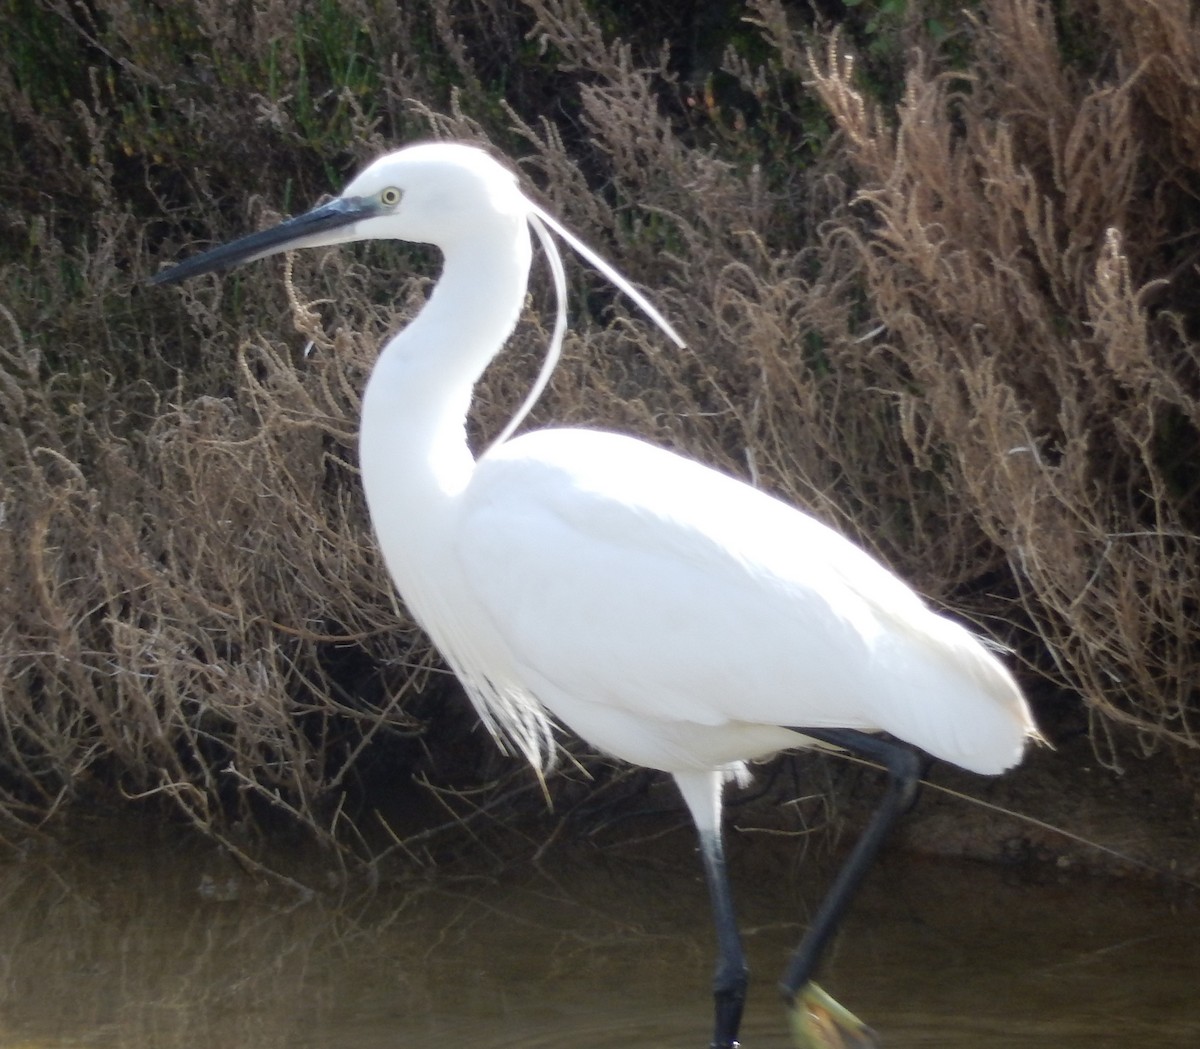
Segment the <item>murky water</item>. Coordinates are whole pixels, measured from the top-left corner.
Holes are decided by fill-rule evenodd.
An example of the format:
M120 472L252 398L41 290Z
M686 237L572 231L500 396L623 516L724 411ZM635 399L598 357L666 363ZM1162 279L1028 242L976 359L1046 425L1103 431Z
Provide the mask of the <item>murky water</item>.
M456 1049L703 1049L709 1033L708 977L712 961L706 898L686 827L653 844L599 851L576 844L554 849L539 867L511 866L470 876L440 872L419 883L298 903L293 893L249 879L203 846L160 844L126 836L86 850L0 859L0 1049L198 1049L357 1049L446 1046ZM889 857L873 874L824 972L824 985L882 1032L887 1049L1049 1047L1200 1047L1200 916L1193 902L1118 882L1078 880L1035 885L991 868ZM759 847L735 849L733 869L755 982L742 1036L746 1049L783 1049L789 1042L773 984L807 907L814 907L826 873L771 855L765 864Z

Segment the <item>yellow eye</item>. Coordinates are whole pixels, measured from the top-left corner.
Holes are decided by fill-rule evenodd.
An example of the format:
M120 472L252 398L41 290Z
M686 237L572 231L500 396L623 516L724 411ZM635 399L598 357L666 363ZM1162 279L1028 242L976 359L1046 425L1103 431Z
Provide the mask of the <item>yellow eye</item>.
M402 195L400 189L393 187L389 187L382 190L378 196L382 204L388 207L394 207L399 204Z

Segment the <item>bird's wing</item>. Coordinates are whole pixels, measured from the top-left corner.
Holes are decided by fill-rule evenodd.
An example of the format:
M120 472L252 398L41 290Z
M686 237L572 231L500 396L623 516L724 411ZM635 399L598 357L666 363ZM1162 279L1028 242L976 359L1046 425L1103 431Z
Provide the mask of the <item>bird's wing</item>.
M936 754L978 771L997 771L1015 762L1032 722L1012 678L968 630L932 612L915 592L864 551L813 518L730 477L628 437L585 430L546 430L510 441L481 460L461 505L454 545L467 588L528 688L550 701L547 690L644 719L709 726L737 723L888 730Z

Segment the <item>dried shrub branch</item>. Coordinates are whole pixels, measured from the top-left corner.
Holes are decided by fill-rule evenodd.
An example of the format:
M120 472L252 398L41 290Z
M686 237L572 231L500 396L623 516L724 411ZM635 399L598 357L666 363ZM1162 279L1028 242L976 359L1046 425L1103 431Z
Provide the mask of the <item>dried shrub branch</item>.
M0 172L0 192L20 204L0 217L0 584L11 612L0 631L0 815L15 821L48 817L80 797L159 799L218 836L248 817L302 824L333 847L362 851L378 817L348 814L347 794L364 786L427 782L444 795L499 781L466 706L439 702L450 683L391 591L370 539L354 467L358 398L378 342L420 308L437 262L423 254L377 249L299 256L282 283L274 263L170 293L146 293L140 281L165 258L265 223L335 187L365 157L400 141L439 135L481 142L512 158L552 209L648 288L689 338L686 352L667 347L581 269L572 268L581 307L537 421L615 427L685 451L799 503L861 540L936 600L1017 648L1030 672L1064 691L1044 711L1086 703L1098 751L1115 762L1129 738L1189 755L1197 747L1199 358L1195 337L1198 34L1187 4L1107 0L1052 9L1034 0L989 0L958 28L970 61L956 69L929 42L907 54L907 76L894 109L874 100L842 35L793 29L779 0L751 5L765 61L731 47L718 83L680 80L670 50L608 37L579 0L527 0L515 10L480 0L426 0L380 24L371 5L278 0L241 13L201 0L149 12L127 0L79 6L43 0L45 51L0 63L0 127L19 162ZM545 292L539 280L512 345L481 383L470 427L480 442L503 425L541 359ZM1060 34L1087 24L1069 49Z
M1180 274L1161 268L1178 235L1177 217L1143 191L1165 158L1178 170L1171 126L1144 120L1145 71L1159 62L1143 52L1102 82L1086 82L1066 70L1048 8L1031 0L987 4L979 26L978 60L961 89L953 75L935 75L917 59L892 129L866 100L837 44L811 65L813 80L849 143L866 219L845 229L862 261L871 299L897 355L896 389L909 379L901 404L905 436L915 463L956 495L960 513L1005 560L1023 622L1043 642L1038 667L1085 696L1094 714L1138 729L1145 740L1197 747L1195 686L1187 670L1197 659L1196 489L1179 471L1196 453L1197 359L1185 316L1153 306L1176 293ZM944 559L965 566L978 558L979 546L943 548ZM1172 32L1190 32L1186 18Z

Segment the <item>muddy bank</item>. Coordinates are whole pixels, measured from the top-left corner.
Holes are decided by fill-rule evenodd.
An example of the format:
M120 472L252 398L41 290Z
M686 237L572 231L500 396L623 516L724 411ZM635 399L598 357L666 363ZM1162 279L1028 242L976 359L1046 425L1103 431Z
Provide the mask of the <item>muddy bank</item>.
M1061 872L1081 872L1200 887L1200 816L1191 787L1174 760L1164 754L1127 761L1117 771L1100 764L1088 739L1081 737L1052 749L1033 749L1020 768L992 782L943 766L934 766L927 777L934 786L978 798L983 805L971 804L939 789L926 789L897 835L897 847L919 853L1025 864Z

